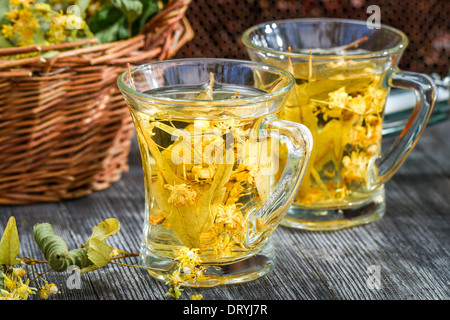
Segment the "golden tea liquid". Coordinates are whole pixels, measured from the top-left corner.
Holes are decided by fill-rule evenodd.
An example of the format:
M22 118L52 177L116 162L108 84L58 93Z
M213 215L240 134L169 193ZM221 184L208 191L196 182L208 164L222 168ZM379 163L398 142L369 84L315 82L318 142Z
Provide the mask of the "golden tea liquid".
M146 111L131 110L143 159L145 183L148 208L148 226L146 243L151 251L160 256L174 257L177 247L200 248L202 262L215 261L224 262L243 258L254 253L255 248L247 247L245 241L248 232L257 232L258 227L247 220L249 212L258 208L264 203L269 194L270 175L264 170L272 165L272 155L270 150L264 150L271 139L265 138L251 139L251 131L259 127L261 118L232 116L226 110L207 120L199 113L179 113L175 106L168 109L154 104L154 108L148 107ZM214 100L251 97L262 93L258 90L216 84L210 98ZM198 99L204 87L177 86L159 91L152 91L150 95L178 99Z
M295 200L294 204L303 207L322 209L333 208L346 208L365 201L370 198L373 192L368 186L371 176L376 168L372 164L381 152L382 124L384 108L388 90L383 84L384 74L377 72L373 62L350 61L338 61L334 62L304 63L290 66L296 79L295 87L279 118L301 123L307 126L311 131L314 143L307 171ZM281 161L285 158L282 152Z
M177 299L180 293L180 285L208 287L223 284L246 282L262 277L275 267L276 257L271 235L289 210L306 169L312 146L310 131L303 125L279 119L276 115L280 110L294 84L294 77L284 69L248 61L220 59L181 59L144 64L121 74L118 79L118 85L126 100L132 116L141 153L145 184L145 220L138 263L154 277L172 285L168 294ZM282 141L288 149L287 168L276 182L275 173L279 169L279 145Z

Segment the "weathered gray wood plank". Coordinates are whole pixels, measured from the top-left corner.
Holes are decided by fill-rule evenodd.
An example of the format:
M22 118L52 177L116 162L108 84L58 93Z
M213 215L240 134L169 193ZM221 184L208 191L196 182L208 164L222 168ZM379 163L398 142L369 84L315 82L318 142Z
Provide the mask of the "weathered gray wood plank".
M278 257L278 263L274 271L265 277L249 283L193 290L203 294L204 299L226 300L259 299L287 300L378 299L450 299L450 126L449 121L428 128L404 165L396 175L386 186L387 212L384 218L374 224L333 232L312 232L289 229L282 227L278 228L273 235ZM21 254L40 259L41 255L33 240L32 227L37 222L50 222L58 234L64 238L71 249L85 242L92 231L92 226L110 217L116 217L121 222L121 231L108 242L113 246L133 252L139 251L143 219L144 198L142 173L139 152L134 140L130 160L130 171L108 189L79 199L62 202L24 206L0 206L0 232L4 229L8 219L12 214L16 218L21 240ZM62 293L54 298L60 300L161 300L168 287L138 269L114 265L110 265L102 269L81 276L81 289L67 289L66 284L69 274L48 273L48 280L60 284ZM381 285L380 289L370 289L366 282L371 275L368 269L371 265L380 269ZM128 258L127 263L136 264L137 258Z

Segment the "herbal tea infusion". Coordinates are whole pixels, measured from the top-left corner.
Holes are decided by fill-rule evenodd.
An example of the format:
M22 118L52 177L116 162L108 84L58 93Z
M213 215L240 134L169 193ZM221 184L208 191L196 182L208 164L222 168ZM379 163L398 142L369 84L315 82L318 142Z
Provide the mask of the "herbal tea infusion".
M372 62L343 61L335 62L307 63L292 65L293 73L297 75L294 90L279 117L305 124L311 132L315 142L305 176L294 204L320 208L335 207L345 208L369 199L373 191L369 180L372 173L374 160L380 155L381 147L383 113L388 90L382 83L385 75L376 70Z
M220 284L247 281L260 277L272 269L275 261L270 235L286 213L294 198L307 165L312 143L309 131L302 125L280 120L275 116L293 85L294 77L281 69L251 62L211 59L192 59L162 62L136 68L131 71L133 81L125 89L119 77L119 86L128 102L135 127L142 157L146 194L146 219L141 254L142 264L150 268L150 273L157 278L174 283L173 295L178 295L177 285L210 286ZM286 160L289 164L288 169L279 174L279 183L273 177L278 170L279 145L282 140L287 146ZM129 90L134 83L137 90Z
M400 31L384 25L377 29L369 29L364 21L340 19L313 18L272 21L253 26L244 32L242 39L252 60L279 66L291 72L295 78L295 85L279 117L304 124L312 133L314 144L307 171L293 205L285 217L282 225L313 230L334 230L363 224L378 220L385 212L385 200L384 185L400 167L418 140L432 111L435 98L435 86L429 76L398 70L398 62L408 42L406 35ZM384 109L390 86L415 90L417 98L416 106L405 129L389 148L381 152ZM281 149L280 155L282 161L285 157Z
M159 252L169 255L173 254L172 246L183 246L202 249L203 254L207 252L214 257L235 259L237 255L250 250L245 245L249 212L258 208L267 200L270 186L270 174L273 162L271 152L277 148L278 144L272 143L270 138L252 138L252 132L261 118L238 120L227 118L220 120L202 120L178 118L165 114L150 116L137 111L132 112L140 145L146 152L148 166L144 166L146 187L153 198L149 210L149 240L154 248L158 247ZM190 93L177 91L173 94L186 98L199 95L200 89ZM258 219L250 229L250 232L259 232ZM234 90L228 93L230 99L236 94ZM166 91L165 96L170 98L170 93ZM228 94L221 91L222 96Z

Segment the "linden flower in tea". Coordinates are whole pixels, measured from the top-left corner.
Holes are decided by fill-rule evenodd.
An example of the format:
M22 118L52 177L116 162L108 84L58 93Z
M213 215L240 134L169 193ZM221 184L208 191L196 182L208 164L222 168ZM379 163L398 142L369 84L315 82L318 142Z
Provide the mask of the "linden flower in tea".
M163 252L175 259L179 247L200 250L202 261L218 259L233 259L237 254L251 250L245 246L246 232L257 233L261 226L256 218L249 222L249 212L260 207L268 197L270 175L262 174L264 167L270 165L259 160L258 152L271 138L252 139L250 132L259 119L237 120L228 116L217 120L188 119L165 113L148 115L134 110L132 115L137 126L137 135L142 150L147 150L144 154L151 166L144 166L147 194L151 197L148 220L151 231L148 236L153 248L157 247L159 252ZM214 82L212 75L208 87L202 90L198 88L185 94L198 100L210 100L221 97L229 98L238 97L241 93L226 91L219 89L213 91ZM181 268L180 272L185 275L189 271ZM173 95L181 96L179 91ZM165 97L171 93L164 92Z
M327 62L318 62L314 63L310 62L294 65L290 63L290 70L296 77L296 83L293 91L280 116L281 118L305 124L312 133L314 144L307 170L294 203L300 205L323 207L336 205L343 206L366 199L371 195L368 187L371 164L374 158L380 154L383 110L388 91L382 84L383 74L377 73L373 62L349 61ZM281 161L286 157L286 153L281 153Z

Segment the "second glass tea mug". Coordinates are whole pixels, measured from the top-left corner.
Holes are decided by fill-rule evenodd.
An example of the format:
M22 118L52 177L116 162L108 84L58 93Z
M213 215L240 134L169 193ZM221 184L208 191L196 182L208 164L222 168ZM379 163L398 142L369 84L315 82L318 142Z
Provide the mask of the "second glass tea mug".
M242 40L252 60L279 66L291 72L295 78L295 85L279 117L304 124L311 130L314 144L307 171L293 204L281 224L289 227L312 230L335 230L368 223L378 220L385 214L386 209L384 184L396 173L416 144L425 127L432 112L436 97L436 87L431 78L424 74L399 70L398 63L408 43L407 36L399 30L383 25L378 29L369 29L364 21L318 18L314 19L298 19L267 22L252 27L243 33ZM417 102L408 122L402 132L386 151L382 152L382 132L385 102L391 86L415 91ZM280 153L281 162L286 157Z

